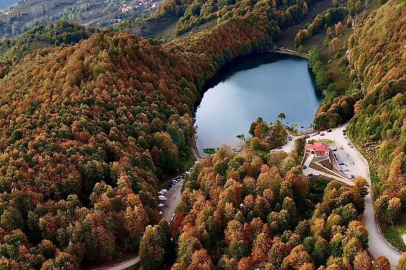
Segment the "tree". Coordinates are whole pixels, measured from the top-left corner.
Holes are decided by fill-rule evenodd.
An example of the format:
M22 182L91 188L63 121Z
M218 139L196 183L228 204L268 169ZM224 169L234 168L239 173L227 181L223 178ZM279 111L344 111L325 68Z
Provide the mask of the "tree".
M164 241L161 237L158 230L158 226L153 227L149 225L146 229L144 234L141 240L140 247L140 251L141 265L147 270L153 270L160 269L164 262L165 251L164 247L165 245Z
M389 261L386 257L382 256L378 256L375 260L375 261L373 265L373 270L390 270L391 268L390 262Z
M406 187L404 187L399 191L398 196L399 200L400 198L402 209L402 211L406 210Z
M209 155L210 157L211 155L216 153L216 149L214 148L207 148L203 149L203 151L204 153Z
M358 239L354 238L351 238L349 242L344 246L343 252L343 256L349 260L351 262L353 262L357 253L362 251L362 246Z
M398 270L402 270L406 269L406 253L403 253L400 258L396 269Z
M312 253L312 258L314 259L316 267L321 265L324 264L330 254L328 242L323 238L322 237L318 237L315 243L313 252Z
M368 183L366 179L362 177L356 177L354 180L354 182L355 188L358 193L364 197L368 194L368 187L369 187Z
M343 26L342 22L341 21L339 22L335 25L335 28L336 36L340 36L342 34Z
M187 270L214 270L214 266L212 262L211 257L208 255L207 250L203 249L201 249L194 252L192 257L192 261Z
M371 260L368 255L364 250L363 252L359 252L355 257L354 262L354 270L361 270L368 269L372 269L372 264Z
M352 16L349 16L346 23L348 28L351 28L353 24L353 20Z
M282 112L278 114L278 119L282 120L280 121L282 122L285 118L286 120L286 116L285 113Z
M386 214L386 218L387 222L391 224L392 226L399 221L400 221L401 213L401 203L399 198L393 197L389 202Z

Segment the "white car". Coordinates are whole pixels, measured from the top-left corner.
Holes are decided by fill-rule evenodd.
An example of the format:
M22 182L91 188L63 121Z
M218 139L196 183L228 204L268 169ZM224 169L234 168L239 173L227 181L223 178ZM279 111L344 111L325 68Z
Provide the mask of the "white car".
M164 213L161 211L158 213L161 215Z
M163 192L161 193L166 194L168 191L165 189L163 189L159 192Z
M162 203L158 204L158 207L164 207L164 205L165 204Z
M159 198L158 199L161 201L166 201L167 199L168 198L162 195L161 195L157 197Z
M314 176L320 176L320 174L318 173L313 173Z

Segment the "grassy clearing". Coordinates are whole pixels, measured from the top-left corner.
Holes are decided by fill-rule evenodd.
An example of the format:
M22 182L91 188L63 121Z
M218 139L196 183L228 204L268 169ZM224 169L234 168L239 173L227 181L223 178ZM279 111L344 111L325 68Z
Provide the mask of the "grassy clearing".
M401 234L396 230L389 227L384 227L383 225L382 230L383 228L383 233L386 239L395 247L401 251L404 252L406 251L406 246L402 238L401 239Z
M329 145L334 144L335 144L335 142L329 139L321 139L316 142L323 142Z

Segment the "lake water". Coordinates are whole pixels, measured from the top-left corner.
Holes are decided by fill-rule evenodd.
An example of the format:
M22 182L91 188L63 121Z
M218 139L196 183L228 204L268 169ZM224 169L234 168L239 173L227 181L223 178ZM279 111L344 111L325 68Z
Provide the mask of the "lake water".
M216 148L226 143L234 148L238 146L239 141L235 136L243 133L247 138L250 124L260 117L269 122L275 122L279 113L284 112L286 116L285 123L290 126L295 122L299 127L309 128L322 99L322 93L316 90L313 78L306 59L289 56L273 54L262 54L258 55L240 58L233 61L220 70L216 76L205 85L206 91L196 112L197 144L201 156L204 148Z
M9 6L13 5L18 3L18 0L0 0L0 10L2 10Z

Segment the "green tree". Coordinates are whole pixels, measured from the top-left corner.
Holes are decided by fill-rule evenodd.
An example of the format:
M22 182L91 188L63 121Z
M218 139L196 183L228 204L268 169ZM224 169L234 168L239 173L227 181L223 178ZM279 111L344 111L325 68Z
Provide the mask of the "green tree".
M205 154L212 155L216 153L216 149L214 148L207 148L203 149L203 151Z
M144 234L141 240L140 247L140 252L139 252L141 260L141 264L145 270L154 270L159 269L163 266L165 254L165 240L161 237L158 226L152 226L148 225L146 229Z

